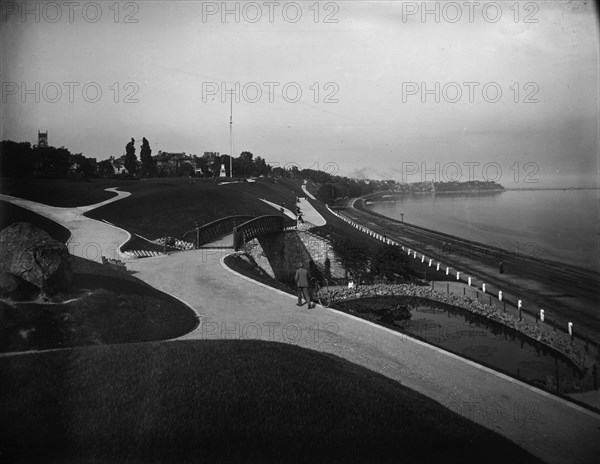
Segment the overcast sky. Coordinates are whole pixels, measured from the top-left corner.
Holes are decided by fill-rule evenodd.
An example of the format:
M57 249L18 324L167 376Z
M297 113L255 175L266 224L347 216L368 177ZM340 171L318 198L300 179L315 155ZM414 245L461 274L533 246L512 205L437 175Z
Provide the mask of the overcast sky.
M82 2L71 4L61 2L2 2L2 138L37 143L37 130L49 130L49 144L100 159L123 154L130 137L135 138L138 156L142 136L149 139L154 155L160 150L201 154L205 151L229 152L230 95L220 93L239 86L238 100L233 103L234 152L249 151L273 164L295 163L301 168L319 168L345 175L413 181L485 178L498 180L507 187L533 187L523 179L539 180L539 185L597 185L599 162L598 18L592 2L481 2L477 3L341 1L335 2L229 2L226 7L233 12L223 17L223 2L120 2Z

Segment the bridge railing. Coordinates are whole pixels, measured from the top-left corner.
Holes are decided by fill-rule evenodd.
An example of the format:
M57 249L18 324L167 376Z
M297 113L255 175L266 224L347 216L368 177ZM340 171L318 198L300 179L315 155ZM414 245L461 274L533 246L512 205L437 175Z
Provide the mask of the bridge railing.
M261 235L268 233L282 232L292 221L279 215L266 215L255 218L233 228L234 249L238 250L247 242Z
M246 215L238 215L234 216L230 216L213 221L209 223L188 231L183 236L183 240L194 244L195 248L197 248L207 243L209 243L231 233L237 225L247 222L255 217L254 216Z

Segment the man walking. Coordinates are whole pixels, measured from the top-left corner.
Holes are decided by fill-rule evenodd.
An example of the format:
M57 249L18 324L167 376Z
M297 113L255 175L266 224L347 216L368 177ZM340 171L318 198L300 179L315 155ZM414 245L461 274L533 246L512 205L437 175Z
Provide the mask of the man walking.
M305 303L302 303L302 297L303 295L309 308L313 307L311 303L312 298L311 298L309 286L310 278L310 274L306 266L301 262L295 274L295 282L297 286L297 291L298 301L297 306L301 306Z

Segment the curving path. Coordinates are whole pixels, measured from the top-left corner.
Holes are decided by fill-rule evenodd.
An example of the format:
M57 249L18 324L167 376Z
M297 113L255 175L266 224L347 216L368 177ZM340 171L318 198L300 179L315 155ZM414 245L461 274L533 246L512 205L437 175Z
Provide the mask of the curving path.
M224 267L222 260L231 250L215 250L181 252L168 256L142 260L127 265L136 271L136 276L162 291L173 294L193 307L201 316L201 323L197 329L181 339L257 339L290 343L336 355L380 373L432 398L449 408L507 437L547 462L556 463L591 463L600 452L600 442L597 438L600 425L600 416L532 387L434 347L362 320L326 308L310 309L295 306L295 297L262 285L239 275Z
M592 463L600 453L600 415L596 414L491 370L406 336L354 317L325 308L309 309L295 306L295 297L255 282L233 272L223 265L223 258L233 250L225 249L202 249L128 262L128 268L137 272L136 276L155 287L184 301L200 315L201 322L197 329L181 338L186 339L258 339L290 343L336 355L380 373L434 399L456 412L503 435L549 463ZM129 235L122 229L82 216L84 212L100 205L71 209L50 207L22 200L12 202L33 210L68 227L72 232L71 241L94 240L102 248ZM19 200L2 196L5 201Z
M304 220L315 226L324 226L327 222L323 217L310 203L307 198L300 197L298 206L300 207ZM281 211L282 207L285 215L292 219L296 220L296 216L295 211L292 211L289 209L265 199L260 200L280 211Z
M130 238L130 234L126 231L106 222L99 221L83 216L86 212L127 197L132 193L119 191L115 188L107 188L106 191L115 192L116 196L107 200L91 205L72 208L55 207L3 194L0 194L0 200L6 201L27 209L44 216L69 229L71 236L66 244L70 253L83 258L101 262L101 257L105 256L114 259L122 258L118 248Z

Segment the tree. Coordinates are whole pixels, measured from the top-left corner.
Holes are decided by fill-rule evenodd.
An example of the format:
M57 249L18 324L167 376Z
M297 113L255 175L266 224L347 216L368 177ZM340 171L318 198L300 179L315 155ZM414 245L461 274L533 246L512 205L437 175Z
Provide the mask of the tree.
M394 280L397 274L403 277L408 277L408 272L409 260L406 254L402 251L401 247L393 245L382 245L377 251L371 262L372 275L378 275L386 278L389 280Z
M151 155L152 151L149 144L148 140L144 137L142 140L142 144L140 152L140 159L142 166L142 176L149 177L155 175L156 171L156 164Z
M360 281L366 275L369 262L369 258L367 250L363 245L354 242L350 240L338 238L337 237L332 240L332 246L335 253L340 259L343 268L355 278Z
M132 138L130 142L126 146L126 153L125 157L124 166L127 170L130 175L134 176L137 169L137 158L135 154L135 148L134 144L135 140Z
M266 164L265 160L259 156L258 156L254 159L255 171L256 175L260 176L261 175L267 175L270 171L270 166Z
M103 160L98 163L98 174L102 177L112 176L115 174L114 169L112 163L108 160Z
M33 151L29 142L16 142L8 140L3 140L0 144L0 175L3 177L25 177L33 174L34 170L34 166Z
M86 157L80 153L71 155L69 161L71 163L71 167L75 168L71 174L78 178L84 178L86 179L95 175L96 173L96 164L91 159Z
M55 178L66 177L70 166L70 161L71 153L64 147L57 148L52 146L44 147L39 147L39 146L32 149L34 161L41 169L40 175L44 177Z
M247 151L243 151L240 155L236 160L234 159L235 164L234 169L238 177L249 177L255 175L255 165L253 159L253 154Z

